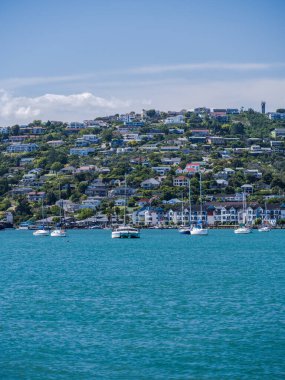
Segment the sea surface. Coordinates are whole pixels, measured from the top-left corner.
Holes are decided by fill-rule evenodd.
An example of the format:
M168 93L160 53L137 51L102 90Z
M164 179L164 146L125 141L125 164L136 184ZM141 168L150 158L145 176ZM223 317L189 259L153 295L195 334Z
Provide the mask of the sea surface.
M70 231L68 238L34 237L31 231L0 230L0 380L83 380L104 379L108 380L197 379L285 379L285 230L236 236L232 230L211 230L208 236L182 236L175 230L143 230L139 240L111 239L109 230Z

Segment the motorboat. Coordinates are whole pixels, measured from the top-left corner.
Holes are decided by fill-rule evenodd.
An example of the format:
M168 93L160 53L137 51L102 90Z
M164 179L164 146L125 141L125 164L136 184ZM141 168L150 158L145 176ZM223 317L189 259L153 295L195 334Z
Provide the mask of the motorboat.
M190 235L192 230L192 227L187 226L183 226L179 229L179 233L182 234L186 234Z
M271 230L272 229L268 226L262 226L257 230L260 232L270 232Z
M200 224L197 224L199 225L193 227L191 230L191 235L208 235L208 229L206 228L202 228L204 227Z
M50 236L53 237L65 237L67 236L66 231L60 228L58 229L53 229L55 230L51 231Z
M246 226L241 226L236 229L234 231L235 234L248 234L252 232L251 228L250 228Z
M130 226L124 225L126 226L120 226L112 231L112 238L140 238L140 231L136 228Z
M43 229L39 229L33 232L34 237L35 236L49 236L50 234L48 230Z

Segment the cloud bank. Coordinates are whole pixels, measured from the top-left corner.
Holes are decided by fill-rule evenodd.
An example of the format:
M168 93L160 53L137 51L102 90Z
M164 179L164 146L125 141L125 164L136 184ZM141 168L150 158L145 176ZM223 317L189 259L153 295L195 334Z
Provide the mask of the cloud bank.
M100 113L113 112L130 106L130 102L121 100L114 97L109 99L97 96L88 92L68 95L48 94L36 97L15 97L4 90L0 90L0 119L2 122L6 120L15 122L22 121L31 120L36 117L47 119L71 120L78 115L85 113L86 117Z

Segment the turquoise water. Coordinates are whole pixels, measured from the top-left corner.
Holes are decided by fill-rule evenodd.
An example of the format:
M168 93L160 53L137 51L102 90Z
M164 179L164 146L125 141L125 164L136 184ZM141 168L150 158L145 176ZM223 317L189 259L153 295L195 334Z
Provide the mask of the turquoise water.
M7 231L0 231L0 364L0 379L41 380L124 379L284 379L285 295L285 231L236 235L231 231L213 231L206 237L179 235L177 231L142 230L141 239L128 240L110 239L110 231L91 230L87 231L70 231L67 239L33 237L30 231Z

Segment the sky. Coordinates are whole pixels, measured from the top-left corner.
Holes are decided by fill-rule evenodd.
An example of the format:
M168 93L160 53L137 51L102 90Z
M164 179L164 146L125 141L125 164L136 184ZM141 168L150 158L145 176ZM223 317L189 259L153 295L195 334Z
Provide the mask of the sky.
M285 25L284 18L285 0L91 0L0 0L0 126L27 123L35 119L48 120L80 121L105 115L153 108L166 111L171 110L192 109L196 107L227 107L260 109L260 102L265 100L268 112L285 106L285 51L284 47Z

